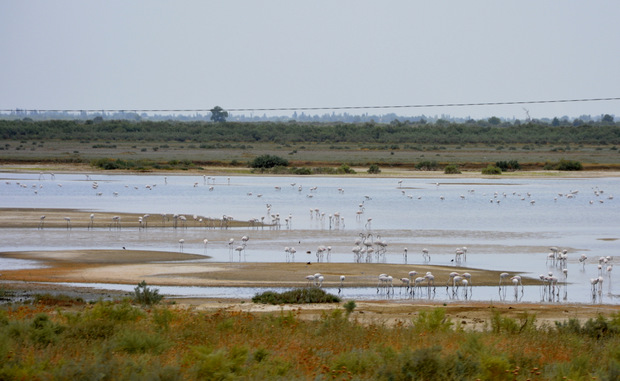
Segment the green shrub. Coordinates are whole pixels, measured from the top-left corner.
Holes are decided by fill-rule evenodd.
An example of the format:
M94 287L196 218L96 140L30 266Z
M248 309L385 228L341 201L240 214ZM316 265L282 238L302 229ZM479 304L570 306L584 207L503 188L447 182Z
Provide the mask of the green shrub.
M350 315L357 306L355 302L356 301L351 300L347 302L343 305L348 315L349 313Z
M144 280L134 289L134 301L143 305L151 305L159 303L163 298L163 296L159 294L159 289L153 289L149 288Z
M343 163L337 170L338 173L351 174L357 173L348 165Z
M428 171L437 170L438 166L437 162L433 160L423 160L425 161L418 162L414 167L418 170L424 170Z
M108 301L102 301L95 304L92 310L90 310L87 318L92 319L101 319L117 323L132 322L145 315L142 310L131 305L127 300L119 304Z
M376 164L372 164L367 171L367 173L372 174L377 174L381 172L381 171L378 165Z
M56 343L59 339L59 335L64 331L64 327L50 320L48 315L44 314L38 314L31 323L30 332L30 337L33 343L43 346L47 346L49 344Z
M292 171L293 174L300 175L310 175L314 172L310 169L305 167L300 167L302 168L294 168Z
M444 174L461 174L461 172L456 165L450 164L452 165L447 165L444 169Z
M417 317L413 319L414 329L417 332L446 332L452 330L452 326L453 324L450 319L446 317L446 310L443 308L435 308L428 311L420 311Z
M582 165L579 161L575 161L562 159L556 165L556 169L562 171L578 171L583 169Z
M502 170L498 167L492 165L488 165L487 167L482 170L482 174L487 175L500 175L502 174Z
M338 303L341 301L339 297L327 293L323 290L318 288L305 288L301 289L295 289L281 293L271 291L267 291L260 294L256 294L252 299L253 303L272 304L292 304L315 303Z
M145 332L134 329L126 329L117 335L115 342L116 349L124 352L133 354L138 353L148 353L161 354L168 346L166 340L157 334Z
M503 171L513 171L520 170L521 168L519 163L515 160L511 160L509 161L499 161L495 163L495 166L499 168Z
M278 166L283 166L285 167L289 165L288 160L274 155L270 155L266 154L267 155L262 155L255 158L250 162L250 168L272 168Z

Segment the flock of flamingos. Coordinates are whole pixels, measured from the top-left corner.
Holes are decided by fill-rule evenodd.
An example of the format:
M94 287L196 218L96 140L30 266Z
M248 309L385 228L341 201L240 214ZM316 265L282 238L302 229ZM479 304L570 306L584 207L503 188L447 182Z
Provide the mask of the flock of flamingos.
M371 198L365 195L365 199L359 203L355 218L359 225L363 224L364 230L355 240L352 250L354 263L386 262L386 254L388 250L388 242L372 232L372 218L364 218L365 202ZM552 301L566 300L567 296L568 268L568 251L550 246L546 261L548 266L553 266L562 275L557 276L551 271L539 275L541 300ZM434 297L438 285L433 274L429 271L422 275L412 270L402 277L397 277L399 293L412 297ZM446 291L450 297L469 299L473 292L472 275L468 272L455 272L450 272L445 284ZM600 298L606 278L611 279L613 267L613 258L608 256L597 258L596 263L598 275L590 279L590 286L593 300ZM500 299L505 301L508 287L512 285L515 300L519 300L519 295L525 292L521 276L504 272L499 275L498 294ZM267 204L267 212L266 216L250 220L250 226L255 227L281 228L280 214L271 212L271 205ZM395 294L394 276L380 273L377 277L377 294L391 296ZM227 243L230 261L234 260L236 252L240 261L248 245L249 237L245 234L237 246L234 239L230 238ZM192 216L193 220L204 226L226 228L233 217L224 215L217 225L211 219L211 226L206 226L207 217ZM314 253L318 262L331 261L332 246L319 245ZM344 228L344 218L337 212L327 216L330 230ZM322 287L325 277L319 273L306 276L306 286L311 287ZM458 265L466 261L468 247L455 248L453 262ZM188 219L185 215L173 214L171 228L186 228ZM291 246L284 247L286 262L294 262L297 250ZM138 227L145 230L152 215L146 214L138 218ZM317 207L310 210L310 218L325 220L325 213L321 213ZM121 229L121 216L115 216L111 218L110 229ZM212 192L215 188L215 178L203 176L203 181ZM425 248L421 250L423 263L429 263L431 258L429 250ZM584 253L577 259L585 270L588 258ZM502 196L496 192L489 201L500 204ZM594 189L595 195L602 204L604 190ZM409 249L404 248L402 252L403 262L408 264ZM91 213L89 219L88 229L94 229L95 214ZM345 284L345 275L340 275L338 292L340 293ZM290 229L293 216L284 217L285 227ZM43 229L46 216L41 215L37 229ZM558 197L574 198L578 192L572 191ZM71 217L64 217L67 230L72 228ZM529 204L534 205L535 201L527 193L522 199L528 198ZM162 224L171 218L165 214L161 214ZM301 192L303 187L291 182L291 186ZM179 249L183 251L185 240L179 239ZM317 188L312 186L307 197L311 197ZM98 183L93 180L91 188L98 190ZM205 254L210 240L204 238ZM398 188L402 187L402 180L398 180ZM411 198L403 189L402 195ZM275 191L280 191L281 187L275 185ZM44 179L45 175L41 173L39 180ZM611 201L614 197L610 195L606 198ZM344 189L338 188L339 193L343 193ZM54 175L50 173L50 178L54 180ZM192 185L196 187L200 183L196 182ZM230 185L230 177L226 182ZM26 187L18 182L20 187ZM254 195L248 191L249 196Z

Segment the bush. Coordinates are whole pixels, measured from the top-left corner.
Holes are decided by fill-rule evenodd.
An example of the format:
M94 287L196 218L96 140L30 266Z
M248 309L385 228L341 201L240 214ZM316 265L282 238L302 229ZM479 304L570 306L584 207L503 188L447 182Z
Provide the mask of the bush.
M309 289L296 289L281 293L271 291L267 291L260 294L256 294L252 299L253 303L272 304L293 304L316 303L338 303L341 301L339 297L326 293L324 290L316 288Z
M492 165L488 165L487 167L482 170L482 174L487 175L500 175L502 174L502 170L498 167Z
M461 172L456 165L447 165L444 169L444 174L461 174Z
M372 174L377 174L381 172L381 171L378 165L376 164L372 164L367 171L367 173Z
M511 160L509 161L499 161L495 163L495 166L499 168L503 171L513 171L520 170L521 168L519 163L515 160Z
M550 170L571 171L576 171L584 169L582 165L579 161L572 161L563 159L556 163L546 163L544 167L545 170Z
M134 290L134 301L141 304L146 305L150 305L159 303L163 298L163 296L159 294L159 289L152 289L148 287L145 281L142 281Z
M262 155L255 158L250 162L250 168L272 168L278 166L283 166L285 167L289 165L288 160L274 155L266 155Z
M438 164L436 161L432 160L425 160L416 164L415 167L418 170L425 170L429 171L438 169Z
M348 165L343 163L337 170L338 173L352 174L357 173Z
M582 164L578 161L565 160L563 159L557 163L556 168L557 170L566 171L575 171L582 170L583 168Z

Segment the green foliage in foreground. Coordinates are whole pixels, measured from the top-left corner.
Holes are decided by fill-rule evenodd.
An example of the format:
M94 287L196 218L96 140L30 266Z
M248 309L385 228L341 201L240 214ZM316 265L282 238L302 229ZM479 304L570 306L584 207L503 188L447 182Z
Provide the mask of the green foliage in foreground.
M260 294L256 294L252 299L253 303L272 304L292 304L315 303L340 303L340 298L331 294L330 294L319 288L300 288L280 293L271 291L267 291Z
M366 316L354 311L355 303L346 304L312 320L299 317L296 312L265 314L253 314L230 310L203 311L162 306L143 308L124 302L103 302L64 309L37 304L0 307L0 380L93 380L230 380L234 379L269 380L463 380L618 380L620 376L620 314L601 315L583 322L573 319L548 326L537 326L535 316L527 314L516 319L501 315L504 309L492 309L486 322L473 331L450 320L444 308L413 309L410 319L404 318L395 324L388 324L378 315L362 323L358 320Z

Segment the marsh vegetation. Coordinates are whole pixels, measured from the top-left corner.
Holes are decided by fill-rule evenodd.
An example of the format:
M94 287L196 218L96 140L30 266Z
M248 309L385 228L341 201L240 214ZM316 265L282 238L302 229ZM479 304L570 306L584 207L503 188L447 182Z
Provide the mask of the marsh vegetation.
M620 375L620 315L600 316L581 322L576 319L561 320L552 325L538 325L535 314L524 313L518 318L507 317L494 308L489 309L489 323L479 330L471 330L448 317L442 307L424 309L414 314L405 316L395 324L386 324L380 319L362 324L354 304L349 302L312 320L302 319L297 311L262 313L251 313L221 310L207 312L166 303L147 307L124 300L85 303L81 300L45 296L32 303L4 305L0 310L0 378L5 379L164 379L288 379L391 380L395 379L440 380L524 380L587 379L616 380Z

